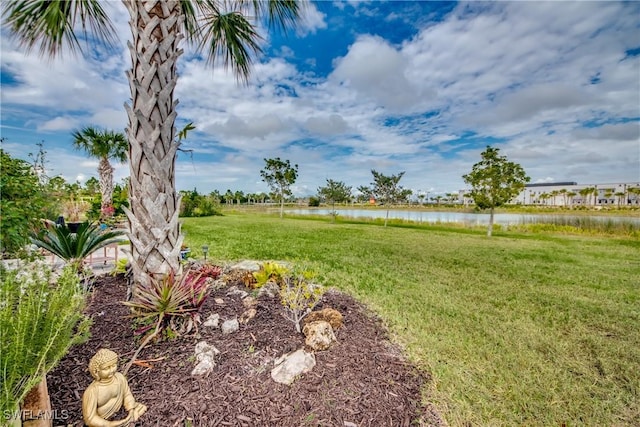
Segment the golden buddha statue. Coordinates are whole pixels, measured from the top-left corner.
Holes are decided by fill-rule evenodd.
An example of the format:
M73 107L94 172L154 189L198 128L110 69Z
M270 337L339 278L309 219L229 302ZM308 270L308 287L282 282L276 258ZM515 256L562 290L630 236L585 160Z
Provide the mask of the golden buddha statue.
M122 373L117 372L118 355L109 349L100 349L91 359L89 363L89 370L94 379L84 392L82 400L82 411L85 424L90 427L118 427L127 425L138 420L140 416L146 412L147 407L135 400L129 388L127 380ZM123 406L128 412L128 416L121 420L107 421L110 417L117 413Z

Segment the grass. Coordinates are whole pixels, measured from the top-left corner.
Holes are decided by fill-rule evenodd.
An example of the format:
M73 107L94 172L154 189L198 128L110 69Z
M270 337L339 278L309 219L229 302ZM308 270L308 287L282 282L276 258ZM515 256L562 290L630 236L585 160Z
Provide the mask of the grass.
M209 260L269 259L312 262L321 274L322 283L348 292L369 305L384 320L396 340L404 346L411 360L434 376L424 398L434 403L451 426L473 425L492 426L532 425L603 426L640 425L640 239L555 235L502 231L489 240L483 230L465 230L441 225L413 227L382 227L369 223L348 223L330 224L330 220L280 219L268 215L235 213L222 217L185 219L183 228L196 257L201 244L209 244Z

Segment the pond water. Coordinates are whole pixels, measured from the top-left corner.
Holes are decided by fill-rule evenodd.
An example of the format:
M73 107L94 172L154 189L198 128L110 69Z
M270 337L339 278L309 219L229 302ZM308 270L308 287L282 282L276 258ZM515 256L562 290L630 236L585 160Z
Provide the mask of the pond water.
M488 225L490 215L487 213L466 213L460 212L426 211L396 210L390 209L389 214L389 219L400 219L415 222L440 223L463 223L469 225ZM494 224L511 225L537 223L566 223L572 220L582 220L622 222L629 222L640 226L640 218L636 217L606 216L599 216L595 215L583 216L536 214L501 214L494 214ZM336 209L338 216L356 218L385 218L386 210L380 209ZM288 209L284 213L295 215L331 215L332 209Z

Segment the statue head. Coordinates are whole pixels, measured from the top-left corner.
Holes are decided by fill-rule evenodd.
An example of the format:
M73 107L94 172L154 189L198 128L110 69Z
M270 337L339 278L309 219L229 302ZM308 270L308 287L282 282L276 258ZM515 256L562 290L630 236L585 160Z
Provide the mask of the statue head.
M100 370L112 364L117 364L118 359L118 355L114 352L108 349L99 349L96 353L90 360L89 365L89 370L93 378L100 381Z

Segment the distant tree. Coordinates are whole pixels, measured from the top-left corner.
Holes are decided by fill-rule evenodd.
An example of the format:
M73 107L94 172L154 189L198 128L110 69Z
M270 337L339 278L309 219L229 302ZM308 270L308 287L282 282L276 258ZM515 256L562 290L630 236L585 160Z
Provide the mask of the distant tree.
M582 202L584 206L588 206L590 203L590 197L592 193L592 188L590 187L586 187L581 189L577 192L581 195L582 199Z
M218 190L212 190L214 191L210 192L209 196L215 204L217 204L221 203L222 196Z
M626 195L626 193L624 192L619 192L621 191L617 192L613 195L616 197L617 206L620 207L622 201Z
M371 184L372 191L377 200L384 204L386 207L386 212L384 226L387 226L389 211L389 206L396 203L401 200L405 200L411 193L399 186L399 182L405 172L401 172L397 175L386 176L374 170L371 170L374 180Z
M336 213L335 210L335 203L347 202L351 197L351 187L346 185L343 181L335 181L331 179L326 179L327 185L323 187L319 187L317 191L320 198L324 199L326 203L330 203L332 207L332 222L335 222Z
M508 203L524 189L526 184L530 179L519 164L508 161L507 157L499 155L499 149L488 146L481 154L482 160L474 165L471 172L463 176L464 181L472 187L470 194L477 207L481 209L490 209L490 218L486 236L492 236L495 208Z
M578 193L574 191L567 191L566 195L567 199L566 205L568 206L572 206L573 204L574 198Z
M245 196L243 191L242 191L239 190L234 192L234 197L238 205L240 205L241 204L243 199L245 199Z
M260 173L263 181L269 185L276 198L280 203L280 218L284 217L283 216L285 196L290 196L292 193L290 189L297 179L298 165L296 164L292 166L291 165L289 160L281 160L279 157L271 159L264 159L265 163L265 167Z
M359 193L357 197L357 201L363 203L365 203L369 201L372 196L372 190L367 186L360 186L356 189L358 193Z
M82 150L90 156L99 159L98 171L101 196L101 217L108 216L110 211L112 215L113 173L114 169L109 160L115 160L121 163L125 162L127 158L129 145L126 136L122 133L104 130L100 130L94 127L86 127L81 130L77 130L73 132L73 144L76 149Z
M640 196L640 187L630 187L628 188L627 189L627 200L625 201L625 205L631 204L633 202L632 201L637 204L638 204L638 199Z
M229 189L228 188L223 197L224 197L225 204L229 205L232 204L233 204L233 199L234 195L232 191Z
M85 183L84 186L85 190L88 194L93 196L99 194L100 192L100 187L99 180L94 177L90 177Z

